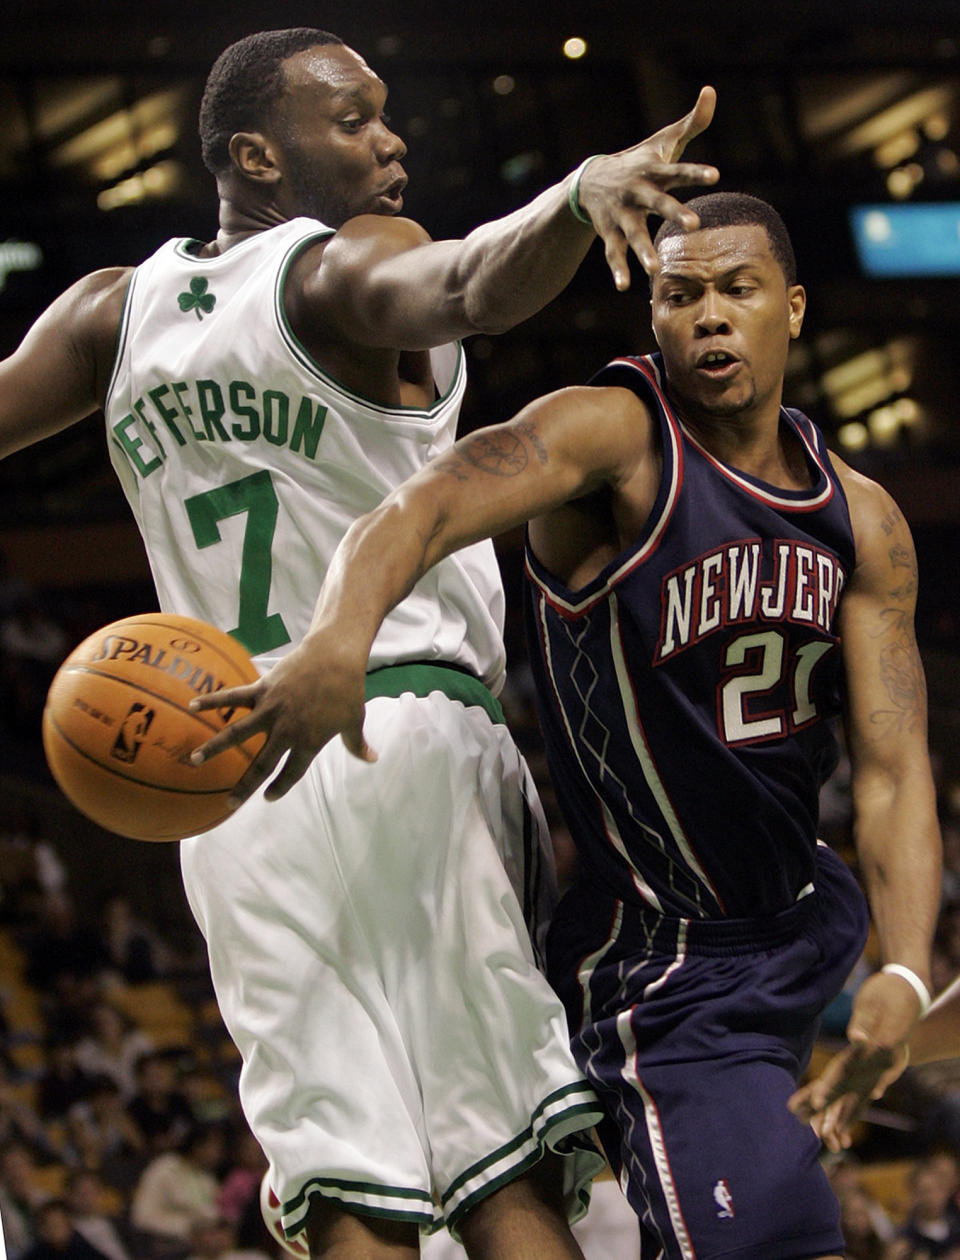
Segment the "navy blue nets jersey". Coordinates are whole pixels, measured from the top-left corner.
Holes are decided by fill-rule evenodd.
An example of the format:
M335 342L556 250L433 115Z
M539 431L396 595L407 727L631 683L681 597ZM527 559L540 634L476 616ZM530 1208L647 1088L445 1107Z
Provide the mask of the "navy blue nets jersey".
M842 706L842 662L836 626L838 601L856 560L847 500L830 464L822 434L803 414L783 408L780 421L796 435L810 468L811 488L783 491L725 466L706 452L680 424L662 393L660 356L616 359L590 383L631 387L649 406L659 426L663 468L657 499L642 534L582 590L569 591L526 548L525 619L540 720L558 799L578 850L581 873L621 899L682 917L752 917L780 912L809 890L813 876L820 787L836 765L835 721Z

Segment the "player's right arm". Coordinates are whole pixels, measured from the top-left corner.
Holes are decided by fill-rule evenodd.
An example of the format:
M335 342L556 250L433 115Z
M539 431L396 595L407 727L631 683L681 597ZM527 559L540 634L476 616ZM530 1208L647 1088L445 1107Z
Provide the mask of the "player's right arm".
M420 226L408 220L366 214L347 221L321 251L322 265L300 274L297 292L288 295L295 327L331 330L349 344L383 349L422 350L476 333L502 333L538 311L566 287L598 234L618 290L629 287L628 254L631 250L650 274L659 266L646 222L650 213L695 229L698 217L669 193L668 189L716 182L717 168L679 161L688 143L709 125L715 108L715 91L705 86L689 113L628 150L598 157L583 171L577 201L588 222L576 218L567 202L575 172L508 216L478 227L461 240L432 242Z
M15 352L0 362L0 458L65 428L103 406L116 347L117 336L130 270L118 268L96 272L79 281L53 302L32 326Z
M267 795L276 800L300 778L320 748L339 733L356 756L374 758L362 735L365 676L370 649L382 621L435 563L461 548L514 527L600 489L625 485L646 468L653 438L649 411L632 391L619 388L578 387L562 390L532 403L507 423L482 429L464 438L386 497L380 506L351 526L334 555L318 599L310 629L301 644L257 683L204 697L191 707L202 709L236 703L253 709L193 754L198 761L246 739L255 731L268 731L267 742L234 791L237 805L273 773L284 754L290 754Z

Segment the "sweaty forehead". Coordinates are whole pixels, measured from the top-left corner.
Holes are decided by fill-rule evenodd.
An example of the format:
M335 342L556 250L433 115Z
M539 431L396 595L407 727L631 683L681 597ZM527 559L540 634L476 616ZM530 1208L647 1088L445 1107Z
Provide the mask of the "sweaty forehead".
M283 63L287 85L296 92L305 89L319 92L331 98L354 95L376 89L384 90L384 85L359 54L344 45L329 44L315 46L292 55Z
M662 275L711 274L723 274L744 266L762 266L768 263L776 266L766 229L760 224L739 224L681 233L665 237L658 246Z

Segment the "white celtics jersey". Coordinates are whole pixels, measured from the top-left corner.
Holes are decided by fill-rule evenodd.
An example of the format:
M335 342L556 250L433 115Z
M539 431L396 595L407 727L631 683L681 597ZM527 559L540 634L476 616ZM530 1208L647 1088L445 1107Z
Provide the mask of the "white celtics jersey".
M200 617L236 635L265 668L301 639L309 625L316 597L335 547L352 521L377 505L388 492L452 444L465 384L464 354L458 344L431 352L438 397L430 408L385 407L360 398L321 370L296 338L285 318L281 291L291 260L306 245L332 232L316 220L300 218L250 237L216 258L198 257L198 242L171 240L135 270L128 294L105 412L112 460L142 532L162 610ZM482 542L437 564L385 622L372 650L371 667L413 660L454 662L468 668L498 692L503 680L502 589L492 545Z

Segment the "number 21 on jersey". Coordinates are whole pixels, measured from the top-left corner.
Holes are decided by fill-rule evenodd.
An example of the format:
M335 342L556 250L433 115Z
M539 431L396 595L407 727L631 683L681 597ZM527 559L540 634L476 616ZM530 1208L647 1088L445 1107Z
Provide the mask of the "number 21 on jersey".
M786 649L786 637L781 630L771 629L739 635L727 644L724 654L724 665L730 672L718 687L718 718L722 737L728 745L779 738L817 718L817 710L811 695L811 683L814 667L835 644L824 640L811 640L796 650L791 660ZM790 703L785 707L774 707L763 713L757 712L759 697L774 690L789 671L791 677Z

